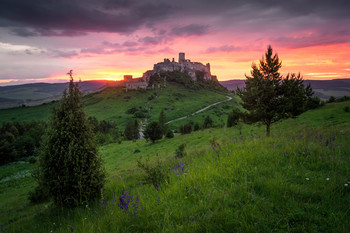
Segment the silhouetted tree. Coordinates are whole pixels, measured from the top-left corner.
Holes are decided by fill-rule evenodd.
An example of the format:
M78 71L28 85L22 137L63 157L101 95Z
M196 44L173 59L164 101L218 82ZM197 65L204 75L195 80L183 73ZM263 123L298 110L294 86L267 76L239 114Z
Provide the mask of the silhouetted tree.
M44 139L40 161L39 184L44 185L48 190L49 195L53 198L55 204L59 206L75 207L92 199L99 197L105 181L105 175L102 161L98 154L97 148L92 130L83 109L82 98L82 94L78 86L73 81L72 70L68 74L70 77L69 89L64 91L59 107L53 109L53 113L50 120L48 130Z
M251 76L246 76L245 87L241 89L238 88L236 92L244 102L243 105L250 113L244 115L244 119L249 122L254 122L261 121L266 127L266 135L269 136L271 124L279 120L279 119L292 116L293 117L301 113L306 110L307 102L311 98L312 92L311 85L304 89L303 80L300 74L288 74L285 78L278 72L282 65L277 54L273 55L273 49L269 46L264 58L260 61L259 66L253 63L252 67Z

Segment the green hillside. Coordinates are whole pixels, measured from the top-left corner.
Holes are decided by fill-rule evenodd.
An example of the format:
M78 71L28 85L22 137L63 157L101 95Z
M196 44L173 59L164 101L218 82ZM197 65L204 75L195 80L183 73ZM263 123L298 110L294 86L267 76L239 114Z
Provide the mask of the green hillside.
M344 109L350 106L350 102L345 102L326 105L318 109L306 112L294 119L283 120L273 125L271 138L265 138L265 127L257 125L242 125L242 136L237 128L221 128L201 130L187 135L177 135L171 139L162 139L154 144L141 140L106 145L99 148L108 174L108 183L103 192L103 199L94 203L83 203L82 207L74 210L56 209L49 203L35 205L28 202L26 198L28 191L34 187L34 181L28 174L33 165L26 162L19 162L0 167L0 225L4 232L169 232L348 232L350 225L350 146L350 113ZM141 157L148 157L154 165L158 158L162 163L161 167L169 177L169 181L161 184L159 190L150 185L139 182L146 176L137 166L136 158ZM119 205L123 188L134 201L122 210ZM186 155L182 158L174 159L175 151L182 143L186 143ZM103 111L99 117L105 117Z
M172 120L176 118L183 117L211 104L227 99L226 95L230 95L229 92L221 92L204 89L196 90L184 87L183 85L175 83L169 83L167 88L150 90L130 91L126 93L124 89L120 87L110 87L100 92L88 95L84 97L85 111L89 116L93 116L100 120L115 121L119 127L124 128L128 119L134 116L133 114L126 114L127 110L134 107L139 110L143 110L148 120L157 120L161 110L164 109L168 120ZM58 102L32 107L25 107L6 109L0 110L0 123L11 121L38 120L47 120L52 106ZM234 100L227 103L225 113L232 107L236 105Z

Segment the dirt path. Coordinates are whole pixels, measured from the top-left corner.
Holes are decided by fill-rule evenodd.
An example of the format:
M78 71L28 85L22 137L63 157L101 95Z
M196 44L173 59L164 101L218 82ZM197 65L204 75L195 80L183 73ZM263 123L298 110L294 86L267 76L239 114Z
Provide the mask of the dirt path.
M169 121L164 124L167 124L172 123L172 122L180 120L185 119L189 117L197 114L206 110L211 107L222 103L227 102L232 100L232 97L228 96L225 96L229 99L222 101L220 101L218 102L207 106L189 115L182 117Z

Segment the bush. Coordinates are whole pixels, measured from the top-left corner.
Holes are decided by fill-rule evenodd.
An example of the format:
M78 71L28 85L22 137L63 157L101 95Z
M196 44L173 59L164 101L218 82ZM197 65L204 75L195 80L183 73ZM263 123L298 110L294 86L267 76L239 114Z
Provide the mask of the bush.
M141 156L137 161L137 166L144 171L144 175L143 180L146 184L150 184L154 186L155 188L159 190L161 185L165 183L166 184L170 183L169 182L169 176L166 169L163 166L158 157L157 160L154 165L149 161L148 157L144 163L143 164Z
M184 158L182 157L186 156L185 147L186 149L186 143L184 143L180 145L179 146L176 150L175 153L175 158Z
M200 125L197 123L194 124L194 129L192 130L197 131L200 129Z
M73 82L72 73L70 72L71 77L68 89L64 92L59 106L54 109L50 120L49 127L44 139L40 160L39 179L39 190L47 187L49 195L57 206L68 207L75 207L84 203L99 197L105 181L105 174L102 161L98 154L97 146L94 140L94 135L83 108L82 95L78 85ZM34 193L39 193L35 190Z
M237 125L240 115L240 114L239 110L233 109L230 113L229 111L227 122L227 126L228 128Z
M172 130L168 129L168 130L165 136L167 137L165 138L173 138L174 136L174 134Z
M36 204L43 203L49 201L50 197L49 191L48 190L45 186L41 185L38 186L34 188L36 189L28 192L28 198L30 202Z
M146 128L144 132L144 136L146 139L150 139L152 142L153 143L157 140L161 139L163 135L162 128L159 122L154 121L150 123L149 123Z
M350 107L349 106L345 106L347 107L344 107L344 111L347 112L349 112L350 111Z
M191 123L187 123L182 125L181 125L179 129L180 133L183 134L190 134L192 131L192 125Z
M209 128L213 127L213 123L212 119L208 116L207 116L204 121L203 124L203 128Z

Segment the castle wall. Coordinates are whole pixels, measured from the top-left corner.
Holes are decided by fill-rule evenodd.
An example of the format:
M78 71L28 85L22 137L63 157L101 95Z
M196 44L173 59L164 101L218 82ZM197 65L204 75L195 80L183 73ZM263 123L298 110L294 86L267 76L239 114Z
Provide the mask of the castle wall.
M200 71L204 73L204 79L207 80L211 80L210 64L208 62L205 66L201 63L197 62L192 62L189 60L185 60L185 54L183 53L179 53L179 62L175 62L174 59L171 61L168 59L164 59L164 62L161 62L154 65L153 70L145 72L142 77L144 81L149 82L150 77L155 74L160 72L161 71L170 71L168 72L177 71L183 72L187 74L195 81L197 80L196 73L196 71Z

